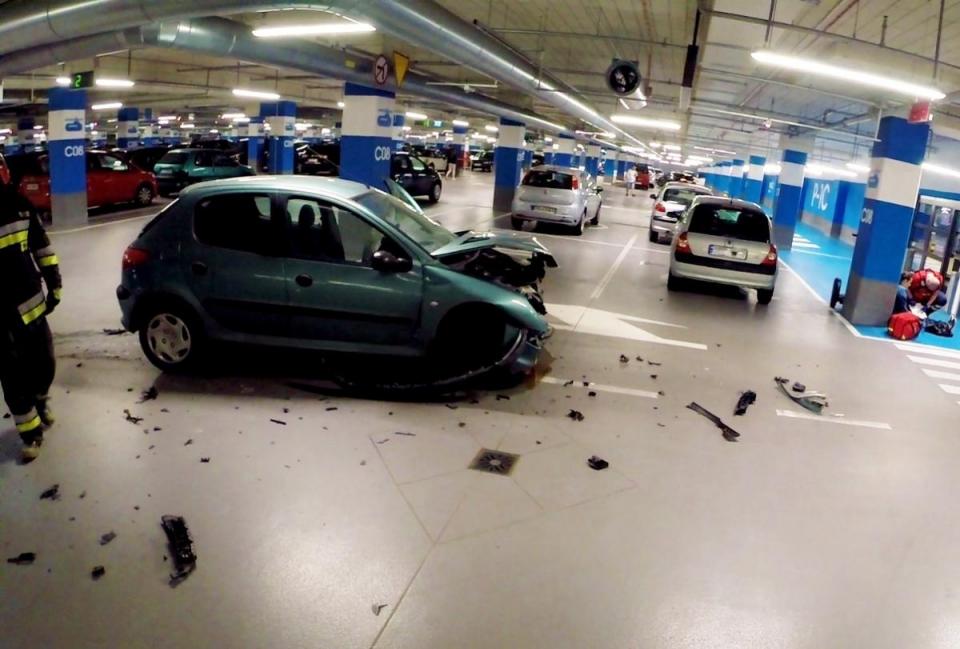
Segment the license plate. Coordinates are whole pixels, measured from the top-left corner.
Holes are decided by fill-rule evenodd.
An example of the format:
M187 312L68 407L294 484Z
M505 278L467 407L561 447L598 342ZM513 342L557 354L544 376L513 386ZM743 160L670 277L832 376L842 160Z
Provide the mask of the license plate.
M708 255L731 259L744 260L747 258L747 250L745 249L734 248L729 246L708 245Z
M35 191L39 189L39 185L35 183L27 183L25 186L26 190L31 191Z
M557 212L556 208L543 206L532 206L532 210L553 214Z

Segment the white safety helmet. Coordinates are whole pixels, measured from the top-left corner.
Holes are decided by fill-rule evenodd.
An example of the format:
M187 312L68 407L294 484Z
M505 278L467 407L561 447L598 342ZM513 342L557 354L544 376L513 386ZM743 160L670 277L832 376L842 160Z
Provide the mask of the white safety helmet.
M925 278L924 282L927 289L931 291L937 291L940 289L941 283L939 278L934 272L928 272L925 274Z

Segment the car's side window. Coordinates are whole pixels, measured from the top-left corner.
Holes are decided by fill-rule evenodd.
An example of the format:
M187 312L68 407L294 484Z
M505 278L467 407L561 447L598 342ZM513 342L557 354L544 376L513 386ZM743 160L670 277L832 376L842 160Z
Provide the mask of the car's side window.
M409 159L405 156L399 156L396 158L398 171L404 174L410 170L410 163Z
M227 155L219 154L214 160L214 165L218 167L236 167L240 165L233 159Z
M267 255L276 253L278 228L271 215L271 197L267 194L246 192L219 194L202 199L196 204L194 216L194 230L197 240L206 245Z
M215 151L200 151L195 154L194 167L209 167L213 166Z
M111 171L127 171L129 167L123 160L115 156L107 154L103 154L99 156L102 168Z
M400 249L385 234L354 213L335 205L312 198L292 196L287 200L286 213L290 243L289 249L291 256L299 258L367 266L371 266L373 254L379 250L385 249L393 252Z
M420 159L412 156L409 160L412 167L414 171L423 171L427 168Z

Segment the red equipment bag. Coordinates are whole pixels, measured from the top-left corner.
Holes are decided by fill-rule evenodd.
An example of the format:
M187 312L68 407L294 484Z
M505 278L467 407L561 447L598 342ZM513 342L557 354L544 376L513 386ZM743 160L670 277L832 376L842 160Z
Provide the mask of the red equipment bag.
M903 312L892 315L888 323L888 335L899 340L911 340L917 337L921 331L922 327L922 322L920 318L914 314L909 312Z

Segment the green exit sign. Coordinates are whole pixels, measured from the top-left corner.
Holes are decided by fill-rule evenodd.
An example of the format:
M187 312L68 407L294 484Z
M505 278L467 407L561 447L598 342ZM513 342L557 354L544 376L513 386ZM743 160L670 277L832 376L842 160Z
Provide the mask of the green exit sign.
M86 71L84 72L74 73L71 77L70 89L79 89L92 87L95 85L94 76L94 71Z

